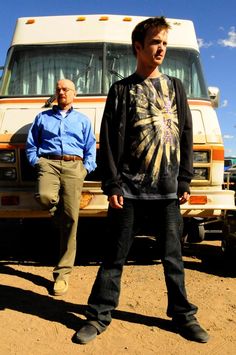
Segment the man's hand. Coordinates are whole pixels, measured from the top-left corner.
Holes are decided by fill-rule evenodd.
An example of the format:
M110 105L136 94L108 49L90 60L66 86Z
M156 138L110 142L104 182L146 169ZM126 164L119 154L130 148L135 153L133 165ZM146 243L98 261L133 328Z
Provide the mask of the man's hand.
M109 196L108 199L109 203L112 208L119 209L123 208L123 196L117 195L111 195L113 196Z
M179 196L179 203L182 204L183 204L189 200L190 194L188 192L184 192L182 196Z

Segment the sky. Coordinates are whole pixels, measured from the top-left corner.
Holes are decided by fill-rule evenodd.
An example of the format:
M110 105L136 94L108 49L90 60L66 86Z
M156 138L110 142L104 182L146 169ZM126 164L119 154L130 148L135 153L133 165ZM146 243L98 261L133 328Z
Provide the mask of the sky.
M10 44L17 17L49 16L58 15L113 14L150 16L164 16L168 18L183 19L193 20L199 44L202 64L207 86L217 86L220 90L220 105L217 111L225 147L225 156L236 156L236 4L235 0L200 0L196 1L190 0L79 0L42 0L38 1L26 0L1 1L0 42L0 66L4 65L7 50Z

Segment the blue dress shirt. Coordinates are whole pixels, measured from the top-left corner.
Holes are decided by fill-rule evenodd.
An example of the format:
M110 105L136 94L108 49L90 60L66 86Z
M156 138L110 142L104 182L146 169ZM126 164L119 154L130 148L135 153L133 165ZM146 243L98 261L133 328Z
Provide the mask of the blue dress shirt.
M26 146L26 154L30 164L34 166L37 162L40 156L47 155L76 155L83 158L83 163L88 172L93 171L96 167L96 140L92 128L91 123L87 117L72 108L68 110L64 119L56 105L52 109L39 113L36 117L29 131Z

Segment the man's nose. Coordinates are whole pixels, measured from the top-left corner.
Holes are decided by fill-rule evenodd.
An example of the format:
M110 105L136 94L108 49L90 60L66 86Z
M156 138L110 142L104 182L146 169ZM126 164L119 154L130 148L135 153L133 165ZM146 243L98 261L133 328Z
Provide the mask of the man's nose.
M158 43L158 49L159 49L163 50L164 48L164 44L162 43Z

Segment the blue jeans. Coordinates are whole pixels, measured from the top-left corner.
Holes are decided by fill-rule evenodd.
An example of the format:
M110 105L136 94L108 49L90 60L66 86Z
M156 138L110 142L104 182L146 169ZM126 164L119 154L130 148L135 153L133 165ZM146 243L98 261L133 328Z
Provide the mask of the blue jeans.
M164 270L165 280L168 293L168 300L167 315L177 322L184 322L193 319L197 310L196 306L188 302L185 288L184 275L184 267L182 259L181 243L180 238L183 224L180 212L178 200L157 200L145 201L125 199L123 209L113 209L109 207L108 215L109 229L109 234L106 247L107 251L103 262L100 267L90 295L88 301L88 306L86 314L88 322L94 325L100 333L105 330L112 320L111 315L111 311L117 307L119 300L122 270L134 238L133 230L134 222L140 219L145 211L155 224L156 234L160 243L160 249L162 262Z

